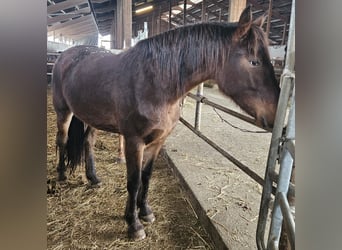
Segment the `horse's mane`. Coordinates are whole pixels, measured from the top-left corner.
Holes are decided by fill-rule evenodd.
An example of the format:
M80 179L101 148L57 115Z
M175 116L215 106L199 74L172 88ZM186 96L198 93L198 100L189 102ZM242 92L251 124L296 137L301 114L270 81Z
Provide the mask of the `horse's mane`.
M184 94L183 83L188 72L204 71L208 69L220 70L229 56L230 46L234 32L237 27L237 23L218 23L212 22L210 23L202 23L180 27L138 42L134 47L127 51L124 55L126 66L131 67L135 65L136 70L142 70L161 77L161 79L155 79L162 84L167 84L172 83L173 87L176 87L177 91ZM245 41L250 53L255 54L260 45L266 47L267 52L267 40L265 35L261 28L253 24L248 34L247 32Z

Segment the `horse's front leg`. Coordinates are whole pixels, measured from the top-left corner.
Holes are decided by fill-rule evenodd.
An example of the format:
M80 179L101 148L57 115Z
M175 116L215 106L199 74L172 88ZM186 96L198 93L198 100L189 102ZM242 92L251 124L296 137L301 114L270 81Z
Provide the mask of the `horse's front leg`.
M135 240L140 240L145 238L146 236L143 226L138 217L137 210L137 202L138 192L141 186L141 174L143 155L144 148L144 144L140 138L125 138L126 141L125 146L126 163L127 171L127 185L128 195L125 213L125 218L128 225L128 237Z
M155 217L150 206L149 206L147 198L148 194L149 184L152 173L154 163L159 153L160 149L163 144L164 140L163 140L147 147L144 152L144 165L142 171L142 183L138 196L138 203L137 203L139 210L139 218L146 222L150 223L154 223Z

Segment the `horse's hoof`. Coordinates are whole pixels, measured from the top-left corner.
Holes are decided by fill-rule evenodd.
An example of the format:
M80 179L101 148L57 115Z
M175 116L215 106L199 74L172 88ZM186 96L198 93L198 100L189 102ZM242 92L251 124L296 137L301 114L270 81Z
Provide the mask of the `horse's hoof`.
M137 231L130 232L130 230L128 231L128 235L129 239L133 240L134 241L138 241L142 240L146 238L146 235L144 229L141 229Z
M155 221L155 217L153 213L150 213L152 214L141 216L143 215L139 215L139 218L145 222L150 223L150 224L154 222Z
M87 183L88 188L97 188L101 187L101 182L100 180L96 178L97 179L89 180L88 178L88 185Z
M89 183L89 186L88 184L89 188L100 188L101 186L101 182L100 182L93 184L94 183Z
M126 159L124 158L118 157L115 159L115 163L118 164L126 164Z
M64 175L58 175L57 181L62 183L66 181L67 179L68 178Z
M88 182L89 180L89 185L95 187L96 187L100 186L101 182L102 181L98 178L96 177L92 177L88 178L87 176Z

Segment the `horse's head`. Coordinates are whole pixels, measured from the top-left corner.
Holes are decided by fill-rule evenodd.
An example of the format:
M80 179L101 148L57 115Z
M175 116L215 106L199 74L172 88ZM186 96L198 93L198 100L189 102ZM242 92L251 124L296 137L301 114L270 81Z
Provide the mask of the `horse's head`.
M229 96L244 110L255 118L258 125L265 127L273 127L279 94L280 90L274 74L274 70L269 57L267 38L261 27L266 17L262 16L253 22L251 8L247 7L241 14L237 27L232 35L230 48L224 66L221 76L221 80L218 81L220 89Z

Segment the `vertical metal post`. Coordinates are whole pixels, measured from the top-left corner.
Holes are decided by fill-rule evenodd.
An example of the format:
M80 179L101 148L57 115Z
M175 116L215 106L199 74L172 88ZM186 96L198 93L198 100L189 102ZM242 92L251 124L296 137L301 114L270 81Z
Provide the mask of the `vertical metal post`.
M184 0L183 9L183 25L186 25L187 24L186 17L186 10L187 0Z
M196 101L196 105L195 122L195 129L199 131L200 130L201 120L201 116L202 104L200 101ZM206 0L203 0L202 3L202 16L201 18L203 23L205 21L206 7ZM198 86L197 91L197 96L201 96L203 95L203 91L204 83L202 83Z
M281 45L284 45L285 41L286 33L287 26L287 22L285 22L284 25L282 37Z
M287 51L285 65L285 69L283 70L292 72L294 71L295 59L295 0L292 0L291 13L290 21L288 38L287 47Z
M282 226L283 216L281 210L279 201L277 196L281 193L287 194L290 181L293 163L293 159L289 151L287 149L282 156L280 165L281 165L279 172L279 176L277 186L276 197L276 201L274 204L270 229L268 240L267 249L270 249L271 245L275 245L278 249L279 242ZM293 101L291 107L286 133L286 138L294 138L295 134L295 120L294 109L295 111L294 95L291 96Z
M172 8L172 0L169 0L169 30L171 30L171 22Z

